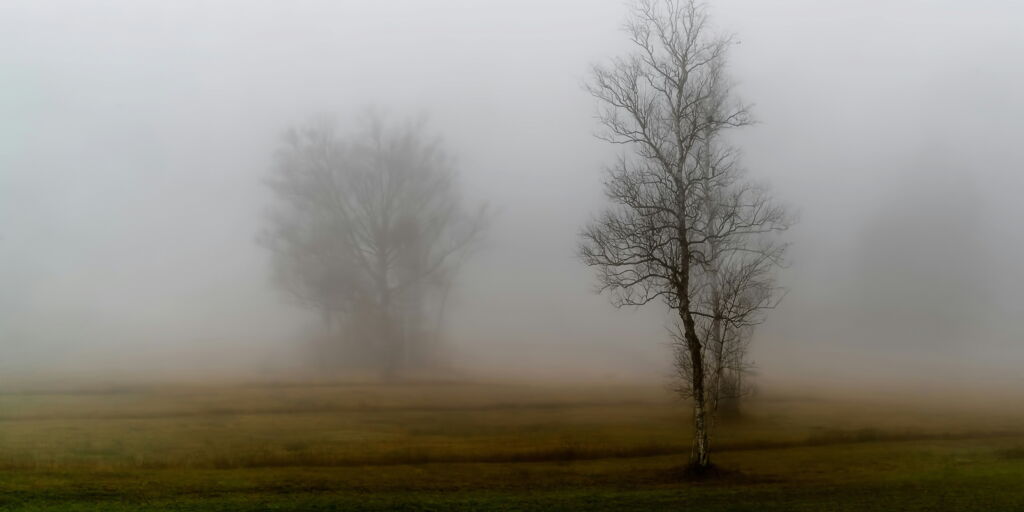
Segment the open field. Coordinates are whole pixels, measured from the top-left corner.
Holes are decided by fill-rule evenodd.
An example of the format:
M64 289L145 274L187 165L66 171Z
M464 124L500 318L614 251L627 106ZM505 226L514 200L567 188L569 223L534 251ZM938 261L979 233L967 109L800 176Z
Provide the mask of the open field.
M728 473L712 481L684 482L677 472L689 453L686 409L657 385L615 385L422 382L383 385L354 382L79 387L10 389L0 394L0 510L450 510L498 509L505 510L652 510L685 507L702 510L1024 510L1024 407L1013 408L1009 400L982 403L966 398L928 401L906 397L869 398L765 392L749 402L745 419L723 425L715 441L716 461Z

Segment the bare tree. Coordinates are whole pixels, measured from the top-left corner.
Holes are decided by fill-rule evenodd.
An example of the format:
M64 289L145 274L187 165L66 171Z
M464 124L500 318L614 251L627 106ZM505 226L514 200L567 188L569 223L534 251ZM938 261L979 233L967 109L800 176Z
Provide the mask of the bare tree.
M738 413L738 400L747 391L743 386L743 376L752 367L746 356L752 329L762 321L765 310L773 308L781 297L775 282L774 270L781 264L787 246L770 235L787 227L790 221L782 207L773 203L766 190L743 180L743 176L732 160L713 158L710 165L720 167L709 170L710 174L724 178L703 195L706 216L702 263L695 280L698 286L693 295L700 301L695 309L697 335L703 346L703 358L709 370L705 373L709 418L711 424L719 412ZM676 366L682 378L681 392L686 396L691 387L690 363L685 338L678 335L678 328L673 336L676 353Z
M439 325L431 325L428 308L440 312L457 265L478 240L487 217L482 210L471 215L462 205L452 161L437 139L428 137L423 121L389 125L381 115L368 113L359 119L359 132L347 137L340 136L333 120L322 118L286 133L268 184L278 199L260 240L272 251L276 282L301 304L319 310L328 324L369 353L388 377L403 367L424 362L429 358Z
M773 243L770 235L788 225L784 210L770 201L764 189L748 184L737 164L735 151L722 140L724 131L751 123L748 107L734 100L725 70L725 57L733 39L711 33L706 9L691 0L639 0L624 27L636 50L594 69L587 89L598 100L603 139L628 149L608 170L604 191L612 204L583 230L580 253L585 263L597 269L601 290L609 292L615 306L641 306L660 299L676 314L677 365L684 384L679 390L693 402L694 438L691 465L697 471L710 467L710 429L726 375L742 370L746 334L759 318L758 312L772 305L773 286L769 271L778 264L786 246Z

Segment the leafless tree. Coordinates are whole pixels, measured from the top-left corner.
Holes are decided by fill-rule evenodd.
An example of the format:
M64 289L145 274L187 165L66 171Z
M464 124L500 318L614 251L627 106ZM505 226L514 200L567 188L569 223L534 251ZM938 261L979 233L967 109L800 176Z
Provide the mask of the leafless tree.
M301 304L320 311L327 324L365 348L388 377L405 366L425 362L434 347L428 347L440 325L430 325L428 308L440 312L457 265L479 240L487 218L484 211L468 212L463 206L451 160L436 138L428 137L423 121L389 124L381 115L369 112L359 119L359 132L342 137L333 121L325 117L286 133L268 184L277 200L260 240L271 250L276 282Z
M704 234L708 241L703 246L702 264L694 280L698 287L693 294L698 300L694 313L697 319L695 328L702 343L704 360L709 370L705 373L709 420L712 424L718 412L738 413L738 400L747 390L743 385L743 377L752 365L747 359L747 349L753 328L763 320L763 313L778 304L780 290L775 284L774 270L781 264L787 246L770 235L787 227L790 221L784 209L772 201L765 188L746 182L733 161L715 157L712 162L721 168L709 172L728 180L715 183L715 188L703 194L706 218ZM685 337L678 336L678 328L673 336L676 353L676 366L683 378L680 390L686 396L691 387L690 362Z
M633 52L594 69L587 89L598 101L602 138L627 149L608 170L604 189L612 205L583 230L580 252L585 263L597 269L601 290L609 292L616 306L639 306L661 299L676 315L677 365L684 383L679 390L693 402L694 438L691 465L697 471L710 467L709 431L726 376L742 370L748 330L759 320L759 313L773 304L774 287L770 271L779 264L786 246L772 242L772 234L788 226L784 209L771 202L766 190L748 183L737 163L736 152L724 140L724 131L752 123L747 106L735 100L726 72L726 53L734 40L712 33L705 6L686 0L639 0L624 27L635 47Z

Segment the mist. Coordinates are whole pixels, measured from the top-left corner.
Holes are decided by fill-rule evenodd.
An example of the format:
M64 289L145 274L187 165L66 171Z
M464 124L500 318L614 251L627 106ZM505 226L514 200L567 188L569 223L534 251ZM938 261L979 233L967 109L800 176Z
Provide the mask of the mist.
M603 203L602 170L620 150L595 138L595 102L581 87L591 67L628 47L619 27L626 7L620 2L457 1L309 2L7 3L0 14L0 114L0 370L8 376L80 373L103 375L277 375L309 367L309 341L322 329L317 314L294 306L271 282L269 257L256 240L273 197L265 184L283 132L319 114L334 113L344 126L369 105L399 118L423 115L453 154L467 200L489 203L496 214L481 249L456 278L444 327L445 350L457 372L551 377L660 378L671 371L663 309L616 309L595 291L591 272L576 258L577 234ZM710 4L717 28L739 35L728 68L758 122L732 135L751 174L800 215L786 237L793 247L781 280L789 293L755 334L750 350L760 378L866 383L882 380L1020 382L1023 233L1014 226L1024 212L1014 195L1023 185L1024 148L1015 140L1023 119L1022 72L1014 65L1024 46L1018 27L1024 8L1003 3L783 1L723 0Z

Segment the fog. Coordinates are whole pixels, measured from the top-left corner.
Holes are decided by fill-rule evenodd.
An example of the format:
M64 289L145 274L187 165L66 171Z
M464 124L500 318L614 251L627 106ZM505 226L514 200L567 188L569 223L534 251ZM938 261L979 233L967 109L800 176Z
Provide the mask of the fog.
M671 372L664 311L658 306L617 310L595 292L592 274L576 257L577 233L602 204L602 168L621 150L595 138L595 101L581 87L591 66L629 49L620 27L626 8L620 1L434 1L368 2L7 2L0 11L0 299L0 371L11 376L87 371L107 375L275 374L302 370L308 361L308 341L321 327L316 313L296 308L272 285L267 254L256 242L271 196L264 184L283 131L325 111L345 120L371 105L398 117L424 114L456 159L468 200L488 203L497 212L483 248L456 279L445 328L446 348L456 372L540 376L661 377ZM857 382L902 378L924 382L992 380L1020 385L1024 235L1015 222L1024 215L1017 193L1023 185L1024 147L1016 140L1024 122L1023 73L1016 64L1024 48L1019 26L1024 8L1003 2L880 2L720 0L711 4L715 25L738 36L729 69L759 123L732 135L752 176L771 184L775 195L799 213L799 222L785 236L793 244L782 280L789 294L754 335L751 354L761 377Z

